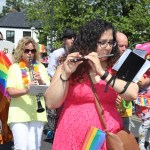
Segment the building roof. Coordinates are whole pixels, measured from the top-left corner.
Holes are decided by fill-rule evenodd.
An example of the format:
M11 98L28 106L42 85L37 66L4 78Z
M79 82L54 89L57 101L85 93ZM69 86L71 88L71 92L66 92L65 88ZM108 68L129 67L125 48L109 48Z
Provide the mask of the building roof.
M13 12L9 13L3 17L1 18L0 19L0 27L11 28L23 28L30 29L31 27L40 28L41 28L42 24L42 22L38 20L30 22L28 21L26 16L25 13L26 12Z

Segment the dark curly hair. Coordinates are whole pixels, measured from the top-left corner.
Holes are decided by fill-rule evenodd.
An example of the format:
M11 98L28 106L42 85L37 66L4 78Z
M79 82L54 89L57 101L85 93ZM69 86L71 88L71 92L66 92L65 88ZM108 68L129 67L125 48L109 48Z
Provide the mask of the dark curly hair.
M92 52L97 50L97 42L100 38L103 33L108 30L111 29L113 33L113 40L116 41L116 32L114 28L111 23L105 21L100 19L95 19L97 20L93 20L87 23L83 26L82 26L76 39L74 42L73 46L70 50L69 53L78 52L83 56L87 55ZM90 69L90 65L86 62L88 61L84 61L83 63L79 65L76 71L72 74L71 78L75 81L80 81L80 79L83 79L84 75L88 73ZM107 63L107 67L109 68L113 66L113 65L119 57L119 53L116 44L116 46L112 48L112 52L111 53L115 55L113 57L109 57Z

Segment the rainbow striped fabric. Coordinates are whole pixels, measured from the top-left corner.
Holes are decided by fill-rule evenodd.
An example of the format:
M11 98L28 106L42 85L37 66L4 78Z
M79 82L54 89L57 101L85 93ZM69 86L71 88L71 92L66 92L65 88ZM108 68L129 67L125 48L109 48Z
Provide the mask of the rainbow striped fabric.
M46 52L46 50L44 44L38 44L38 48L40 53L42 53Z
M103 131L95 127L91 126L88 130L86 134L82 148L82 150L100 150L100 149L104 143L104 142L106 138L106 133Z
M138 97L135 101L134 99L134 103L141 106L150 107L150 98L144 97Z
M0 51L0 99L2 100L3 97L9 97L7 92L6 91L6 85L7 75L9 67L11 64L11 63L6 55L3 51Z

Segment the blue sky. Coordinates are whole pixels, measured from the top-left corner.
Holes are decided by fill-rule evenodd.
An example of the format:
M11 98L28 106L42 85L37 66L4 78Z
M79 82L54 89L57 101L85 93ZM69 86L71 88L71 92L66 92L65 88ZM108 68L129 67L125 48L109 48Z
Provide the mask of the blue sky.
M0 0L0 14L2 10L2 9L6 2L6 0Z

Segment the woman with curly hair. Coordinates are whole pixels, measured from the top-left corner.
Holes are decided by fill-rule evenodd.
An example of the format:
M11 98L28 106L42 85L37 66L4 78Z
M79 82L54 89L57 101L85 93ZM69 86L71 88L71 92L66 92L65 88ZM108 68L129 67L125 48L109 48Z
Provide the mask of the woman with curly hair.
M33 95L29 95L30 86L33 85L42 85L46 84L49 85L50 81L47 71L43 64L42 65L39 61L39 51L38 51L36 42L30 37L23 37L19 42L17 48L15 49L14 56L15 63L11 65L8 72L7 85L7 91L8 93L11 97L11 101L9 109L8 119L8 123L11 129L13 134L14 144L14 149L17 150L39 150L41 145L41 138L43 130L44 124L46 121L47 123L46 111L44 111L40 113L37 112L37 97ZM45 109L45 103L43 97L40 97L41 104ZM32 71L30 70L32 65Z
M102 20L97 19L89 22L82 27L72 48L63 63L58 67L49 87L45 94L46 104L49 109L53 108L57 108L63 104L63 109L60 115L55 134L53 146L53 150L81 150L86 133L89 127L93 126L103 130L103 127L101 123L95 106L94 95L92 91L89 76L94 84L101 104L104 112L105 122L109 131L116 133L122 129L123 129L123 123L120 115L116 108L116 100L118 93L122 93L121 95L124 99L128 100L132 100L136 98L138 94L138 87L136 83L131 83L126 90L127 91L122 92L127 82L120 79L116 78L114 85L111 81L113 75L111 69L110 69L117 59L118 59L119 55L118 51L116 47L116 33L113 26L109 23ZM107 150L105 141L101 149ZM99 58L99 57L112 54L114 55L111 57L105 57ZM106 92L104 92L106 86L108 88ZM110 82L108 86L106 84Z

